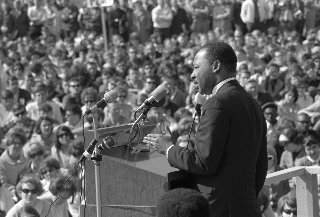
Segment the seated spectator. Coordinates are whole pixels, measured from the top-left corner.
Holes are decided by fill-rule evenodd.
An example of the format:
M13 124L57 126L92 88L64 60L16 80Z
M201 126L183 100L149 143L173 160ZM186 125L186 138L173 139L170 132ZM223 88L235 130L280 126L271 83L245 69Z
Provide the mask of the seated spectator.
M55 134L53 131L53 125L54 121L50 118L46 117L42 117L37 121L34 133L31 138L30 141L36 141L43 145L43 146L45 149L45 154L46 156L50 155L51 151L51 148L54 144L54 142L56 138Z
M18 214L23 207L28 205L34 207L38 213L42 216L46 216L48 212L50 208L50 204L44 201L37 199L37 196L39 196L43 193L43 189L40 181L38 177L34 175L30 174L23 177L20 181L17 186L17 191L21 197L21 200L12 207L8 212L7 217L16 217L20 216ZM51 217L55 216L54 214L54 210L51 209L50 213L47 216Z
M9 210L14 206L14 200L13 200L9 190L7 188L1 187L0 188L0 216L3 217L4 217Z
M266 92L259 91L258 81L251 79L249 80L248 80L244 86L244 87L249 94L258 102L260 106L262 106L267 103L272 102L273 102L273 100L270 94Z
M69 180L67 176L63 176L61 175L51 180L49 188L49 192L38 197L40 199L52 204L53 201L55 201L52 206L53 209L50 211L53 215L58 216L65 217L69 217L68 204L67 200L74 194L77 192L77 187L74 179L70 178Z
M280 198L278 202L278 207L277 212L279 217L297 217L297 207L296 194L293 189L292 191L285 195Z
M261 84L262 89L266 92L269 93L274 100L279 100L280 98L280 94L279 96L280 91L284 88L284 83L279 77L279 65L278 65L275 63L270 63L266 68L266 75Z
M285 151L282 153L279 166L284 169L290 168L294 166L297 159L303 158L306 154L305 152L302 144L303 140L303 135L299 134L298 133L295 129L289 128L285 128L281 133L279 137L279 139L280 145L284 146Z
M60 162L61 166L64 168L71 168L70 161L69 146L72 141L74 138L74 136L69 127L65 126L66 125L62 125L60 126L59 126L56 132L56 138L54 146L51 149L51 157L52 157Z
M286 194L290 191L290 188L288 180L284 180L282 181L273 183L269 186L267 186L269 191L267 192L271 192L271 195L269 195L270 200L270 204L273 209L276 209L277 203L280 197L281 197ZM268 158L268 170L267 172L268 174L279 171L282 169L278 166L277 161L277 155L276 151L273 147L269 146L267 146Z
M305 138L303 142L304 149L306 154L307 155L302 158L296 160L298 161L295 162L295 166L311 166L318 165L319 167L320 155L320 143L319 136L313 133L305 137Z
M296 103L298 99L298 92L296 88L295 87L291 87L285 94L284 99L280 100L278 103L278 111L280 118L283 118L292 121L296 121L297 119L298 111L301 109L299 105Z
M60 107L55 103L51 101L48 101L48 97L47 88L44 84L40 83L38 83L35 87L34 93L34 97L35 101L27 104L26 108L29 117L37 121L39 118L40 117L39 106L44 103L48 103L52 108L53 112L53 119L59 122L60 123L62 123L62 117Z
M24 175L29 174L34 174L38 176L40 175L40 163L44 160L45 156L45 150L43 146L43 145L38 142L30 142L26 144L23 149L25 157L29 160L30 163L25 166L21 171L19 174L18 180L20 180Z
M6 188L6 189L10 190L12 198L17 202L17 196L16 187L19 173L29 162L24 156L22 149L26 142L26 137L24 132L22 129L14 128L7 133L6 138L6 148L4 152L0 157L0 182L1 186Z
M179 189L175 189L167 192L162 196L158 202L156 209L156 216L159 217L209 217L210 213L208 201L198 192L194 190L181 188Z
M42 117L46 117L51 118L54 122L54 124L53 124L55 128L58 124L59 126L59 122L53 119L53 111L51 106L47 103L44 103L40 105L39 108L39 116Z
M278 114L277 109L278 111L278 106L274 103L271 102L264 104L262 107L266 121L267 127L267 144L277 149L278 141L280 132L279 127L279 123L277 119Z

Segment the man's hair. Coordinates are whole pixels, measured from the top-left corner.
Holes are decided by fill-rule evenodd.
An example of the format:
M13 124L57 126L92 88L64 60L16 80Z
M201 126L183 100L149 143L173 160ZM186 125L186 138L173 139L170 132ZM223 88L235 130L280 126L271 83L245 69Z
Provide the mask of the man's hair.
M217 42L212 42L205 45L199 50L201 51L205 51L206 53L206 57L211 65L215 62L213 61L219 60L220 62L226 69L228 71L231 73L235 73L236 72L237 64L237 57L232 47L228 44L222 41L215 41Z
M75 114L81 117L82 115L82 111L80 105L76 104L69 104L66 108L66 109L64 110L69 111L73 114Z
M156 210L157 214L155 215L158 217L209 217L209 204L207 200L198 192L194 190L182 188L178 188L180 189L175 189L165 193L160 199L157 205Z
M278 201L277 208L278 206L277 211L279 216L282 216L282 213L285 205L286 203L289 207L293 208L297 208L296 198L296 194L294 190L291 191L285 195L281 197Z

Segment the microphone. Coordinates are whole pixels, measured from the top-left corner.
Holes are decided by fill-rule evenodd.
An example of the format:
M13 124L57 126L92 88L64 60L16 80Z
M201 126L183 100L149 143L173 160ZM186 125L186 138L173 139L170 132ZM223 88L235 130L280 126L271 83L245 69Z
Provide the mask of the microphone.
M196 103L195 109L196 113L196 116L201 116L201 108L203 104L204 104L206 100L206 96L204 95L202 95L198 92L195 96L194 102Z
M115 101L118 97L118 93L114 90L112 90L110 91L105 93L103 98L93 106L85 112L85 115L87 115L91 113L97 112L99 110L97 109L103 108L108 104L106 103L111 103Z
M168 91L168 89L164 82L163 84L159 85L150 95L152 95L144 101L144 102L136 111L141 110L145 108L149 108L153 106L153 105L157 103L163 98L167 95Z
M92 155L97 143L98 143L98 140L94 139L89 145L87 149L84 152L79 161L79 164L83 162L87 159L91 159L91 155ZM107 136L106 138L102 140L101 144L100 144L96 147L99 148L102 152L102 150L109 149L115 146L116 146L116 142L113 138L112 136Z

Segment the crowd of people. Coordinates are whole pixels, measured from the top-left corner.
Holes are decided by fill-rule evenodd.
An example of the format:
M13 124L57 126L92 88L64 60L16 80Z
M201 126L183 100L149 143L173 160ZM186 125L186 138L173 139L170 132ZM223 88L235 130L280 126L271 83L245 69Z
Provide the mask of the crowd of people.
M13 1L1 0L0 17L0 55L1 65L0 88L1 92L0 111L0 133L1 145L0 168L0 216L18 216L23 212L64 216L79 216L80 195L82 175L74 170L84 150L82 134L82 119L85 111L96 103L107 91L116 90L119 96L117 100L98 112L98 127L110 127L133 122L135 110L160 83L166 82L168 93L162 105L150 111L147 120L157 124L157 130L162 131L165 125L169 126L176 144L183 146L193 142L196 126L192 124L195 111L194 99L197 92L197 86L189 80L193 69L192 63L196 51L209 41L222 40L230 44L238 57L237 80L258 102L264 113L267 122L268 160L268 173L296 166L319 165L320 151L320 2L316 0L220 0L216 1L196 0L163 0L153 1L149 0L115 1L113 5L102 9L93 4L89 5L70 0L37 0L33 1L17 0ZM293 199L294 181L284 181L270 186L263 192L261 209L267 217L279 208L279 216L286 216L289 207L296 210L296 204L290 205ZM86 115L84 129L92 129L92 116ZM105 17L107 34L104 38L101 17ZM58 199L50 209L50 205L59 195ZM104 45L105 39L108 43L106 51ZM278 205L283 200L286 205Z

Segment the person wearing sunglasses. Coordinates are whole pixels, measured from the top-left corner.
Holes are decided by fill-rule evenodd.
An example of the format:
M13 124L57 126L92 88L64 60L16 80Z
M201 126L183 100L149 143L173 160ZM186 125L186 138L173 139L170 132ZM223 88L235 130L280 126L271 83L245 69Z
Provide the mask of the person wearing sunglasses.
M40 163L40 173L41 183L43 187L44 191L44 193L48 192L51 181L61 173L61 168L60 163L58 160L51 157L48 157Z
M56 140L55 144L51 149L51 157L58 160L63 168L69 168L71 167L70 162L70 158L71 156L69 152L70 147L70 144L74 138L74 136L69 127L64 125L60 125L62 126L59 126L56 132Z
M31 206L35 208L38 213L42 216L46 216L47 212L47 217L53 217L55 212L54 208L53 206L48 214L49 208L50 210L50 204L45 201L36 198L39 196L43 193L43 189L41 183L39 179L36 175L32 174L28 174L28 175L23 176L17 186L17 191L19 194L21 198L21 200L12 207L8 212L6 216L9 217L17 217L19 212L23 209L24 206Z
M280 198L278 202L278 216L281 217L297 217L297 209L296 194L294 190L292 190L287 194Z
M23 129L19 128L12 128L7 134L5 138L6 142L6 148L0 157L0 186L4 187L10 191L13 199L17 200L16 188L18 176L22 170L29 162L25 157L23 153L23 147L27 140Z
M40 142L34 141L35 142L30 142L25 145L23 149L25 157L29 160L29 162L22 170L19 174L18 178L18 182L24 175L28 174L32 174L39 175L40 168L40 164L43 160L45 157L45 150L43 146Z
M96 89L92 87L88 87L84 89L83 89L81 93L81 101L83 105L81 108L82 112L82 114L86 114L84 113L95 104L98 100L98 93Z

